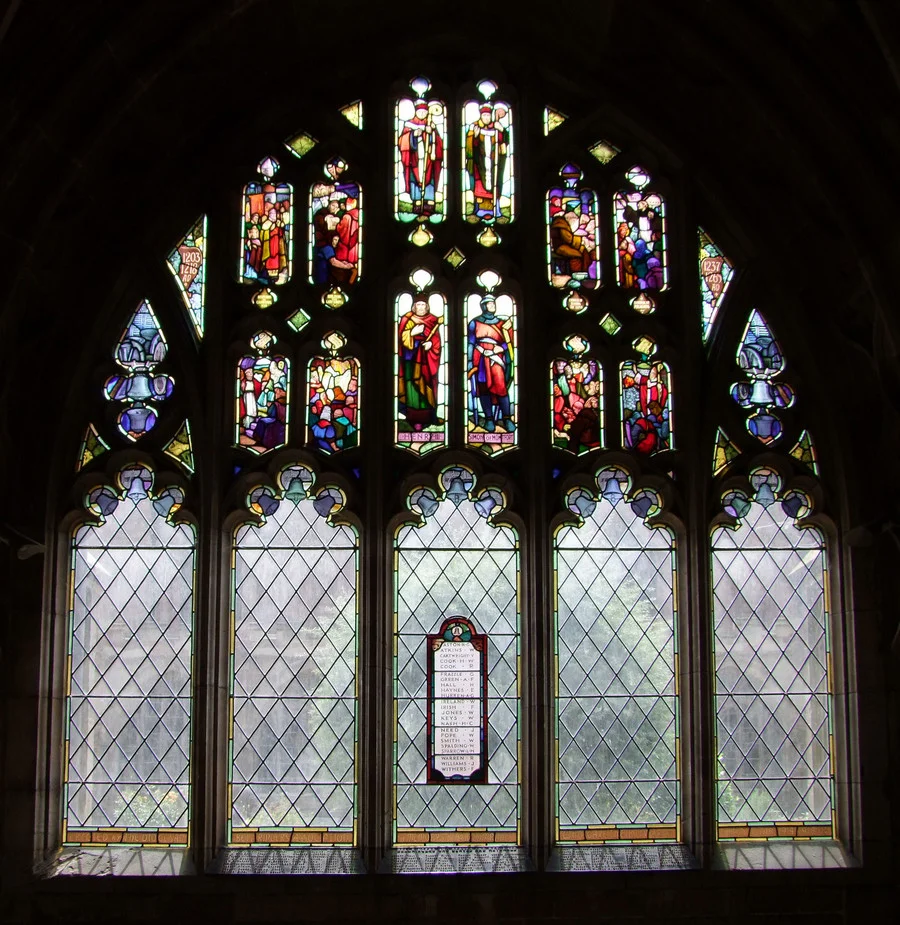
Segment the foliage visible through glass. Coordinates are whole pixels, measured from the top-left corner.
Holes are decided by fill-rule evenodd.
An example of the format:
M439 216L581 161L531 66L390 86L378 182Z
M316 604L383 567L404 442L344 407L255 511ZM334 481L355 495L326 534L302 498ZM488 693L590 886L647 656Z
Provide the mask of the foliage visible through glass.
M726 512L737 518L737 528L717 527L712 534L713 607L716 684L718 813L720 838L773 837L779 834L832 836L832 796L830 695L824 538L815 527L797 528L797 520L809 513L809 501L797 492L782 494L779 477L769 470L757 470L751 477L754 496L733 490L723 499ZM814 824L803 831L777 831L775 823Z
M312 496L312 472L297 465L281 473L281 499L266 487L251 492L251 507L261 514L262 525L243 525L236 530L233 571L234 632L232 654L232 708L229 841L236 844L284 844L285 831L290 844L352 844L355 840L356 794L356 660L358 544L355 531L350 526L332 524L331 517L344 503L336 489L326 488Z
M433 837L437 843L514 843L518 841L519 801L518 750L519 746L517 669L519 630L518 583L518 539L510 527L492 525L487 518L500 511L504 499L493 489L472 496L473 476L467 469L457 468L442 472L439 497L430 489L417 489L410 498L412 510L422 515L421 525L402 526L395 539L395 694L397 701L395 768L396 797L394 827L395 841L401 845L429 843ZM488 779L484 784L428 784L426 780L426 688L425 635L437 632L446 618L455 614L470 620L488 637Z
M72 843L122 842L124 829L129 829L131 844L187 844L190 792L192 634L195 542L191 527L170 520L183 499L180 490L170 487L154 495L152 473L140 465L121 471L119 492L103 486L90 492L87 507L97 522L79 527L73 535L70 585L63 842Z
M655 494L643 491L626 498L628 479L623 471L606 469L598 475L599 495L580 488L570 493L567 502L582 524L559 529L555 543L558 686L558 838L563 841L598 841L646 839L676 840L679 820L677 669L674 587L674 541L667 529L647 526L646 518L659 510Z

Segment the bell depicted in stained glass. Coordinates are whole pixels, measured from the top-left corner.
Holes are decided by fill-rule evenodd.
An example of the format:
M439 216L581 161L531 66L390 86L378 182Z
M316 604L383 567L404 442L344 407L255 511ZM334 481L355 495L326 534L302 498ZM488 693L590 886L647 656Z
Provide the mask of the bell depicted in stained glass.
M767 323L758 311L752 310L737 354L737 363L750 381L733 384L731 392L733 399L743 408L752 412L747 422L749 432L767 446L778 440L782 433L782 424L774 410L788 407L793 404L794 395L793 389L785 383L775 381L785 367L784 356Z
M501 279L492 271L484 271L477 279L487 292L468 295L466 301L466 367L468 408L467 443L493 453L509 448L516 443L516 383L515 362L516 340L515 304L509 294L495 295L493 290Z
M398 445L419 453L425 453L446 444L447 434L445 325L446 301L442 293L422 291L432 282L432 274L420 269L411 274L413 284L423 286L415 293L400 293L395 306L399 317L397 329L397 404L396 441Z
M236 381L237 399L236 444L259 454L285 445L287 439L290 366L289 360L283 356L270 354L277 339L269 332L261 330L251 340L251 346L256 350L255 354L242 357L238 365Z
M279 166L273 158L267 157L257 166L262 179L248 183L244 188L243 198L241 280L246 283L258 282L267 285L282 285L291 279L293 190L290 184L273 180Z
M136 310L117 345L114 354L117 364L127 372L111 376L106 382L104 388L107 399L127 403L127 407L118 415L119 430L131 440L136 440L155 426L157 419L156 413L148 402L160 403L172 394L174 384L171 377L154 373L156 365L164 360L167 354L167 345L158 321L149 302L144 300Z
M358 280L361 269L362 229L362 190L358 183L346 181L343 177L348 168L346 161L336 156L327 162L324 169L326 179L310 186L310 282L334 290L345 290Z
M578 335L573 335L564 343L571 355L553 360L551 367L552 445L579 455L602 446L603 416L602 369L596 360L582 355L591 347L586 340Z
M409 83L417 98L402 98L397 101L395 122L396 126L395 156L396 166L395 189L395 217L402 222L417 221L441 222L445 217L446 189L446 174L444 160L444 143L446 136L446 106L441 100L424 98L431 86L427 78L417 77Z
M359 440L359 361L353 357L339 357L338 354L346 344L346 338L338 332L329 332L321 342L328 355L312 357L308 370L308 440L313 447L325 453L330 454L357 447Z
M623 445L643 455L650 455L672 448L671 395L671 377L667 364L661 361L642 359L638 361L626 361L621 364L621 381Z
M619 286L623 288L659 291L667 288L668 277L665 235L665 206L663 198L657 193L644 190L651 180L648 173L639 167L634 167L625 175L632 188L616 193L614 204L616 235L616 258Z
M596 288L600 282L600 247L596 200L594 191L580 186L582 171L575 164L566 164L560 171L562 184L551 188L547 195L547 210L550 283L556 288Z
M514 191L514 159L512 113L509 103L492 99L498 85L487 79L478 84L483 100L467 100L462 111L463 163L462 189L463 219L473 223L508 223L515 217Z

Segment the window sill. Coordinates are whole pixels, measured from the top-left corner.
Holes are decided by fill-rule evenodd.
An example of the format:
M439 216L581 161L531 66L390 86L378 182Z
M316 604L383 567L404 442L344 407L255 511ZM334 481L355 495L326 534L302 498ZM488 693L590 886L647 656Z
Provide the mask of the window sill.
M39 879L86 876L93 877L113 876L134 877L171 877L195 874L195 870L189 848L157 848L142 846L129 847L119 846L98 846L97 848L85 847L65 848L53 857L37 865L34 871L35 877Z
M713 863L713 870L816 870L858 867L858 862L846 852L839 842L830 840L814 841L784 840L780 841L732 843L718 845Z
M350 847L336 848L332 847L322 848L298 847L279 848L263 847L221 849L207 872L219 875L341 875L364 874L366 870L358 850Z
M684 845L676 844L660 845L564 845L555 848L547 866L548 872L617 872L673 870L691 870L699 867L698 861Z
M524 849L512 846L486 846L480 847L431 847L398 848L388 851L379 868L379 873L404 874L512 873L529 872L535 869L531 858Z

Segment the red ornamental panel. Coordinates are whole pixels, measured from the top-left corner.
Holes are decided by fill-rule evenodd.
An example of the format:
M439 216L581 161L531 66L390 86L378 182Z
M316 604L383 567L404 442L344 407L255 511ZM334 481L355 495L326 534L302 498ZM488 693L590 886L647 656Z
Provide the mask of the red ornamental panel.
M471 621L457 616L444 621L438 633L426 635L428 704L427 711L427 782L468 784L487 782L487 635L477 633Z

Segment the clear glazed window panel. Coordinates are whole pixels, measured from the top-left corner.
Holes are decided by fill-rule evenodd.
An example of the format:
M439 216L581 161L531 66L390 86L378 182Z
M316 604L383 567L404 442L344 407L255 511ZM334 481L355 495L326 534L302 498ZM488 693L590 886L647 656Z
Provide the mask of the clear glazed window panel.
M799 529L779 503L752 503L738 530L719 528L713 536L712 566L714 590L719 835L740 834L736 828L721 828L736 823L754 824L789 823L832 825L832 787L825 550L822 536L815 528Z
M396 582L395 689L397 708L395 783L396 787L395 838L398 844L449 843L488 843L517 841L519 814L519 706L518 675L519 637L518 582L518 543L512 528L491 526L468 499L457 505L445 498L420 527L403 527L396 541ZM488 638L488 765L487 784L428 784L426 772L427 735L426 634L437 632L443 620L452 614L466 617ZM477 839L469 831L457 835L457 831L478 828Z
M236 534L234 572L233 718L231 784L231 836L234 843L266 842L265 834L244 831L258 827L291 831L291 843L320 841L310 829L328 830L331 843L353 840L355 820L357 605L357 539L350 526L331 526L316 511L312 500L283 501L261 527L242 526Z
M75 533L72 560L72 604L69 644L70 671L67 710L67 747L64 833L65 841L92 841L91 831L128 828L144 830L150 842L152 830L168 829L173 842L185 841L190 797L191 687L193 607L194 539L190 526L168 524L147 497L137 501L125 497L99 526L84 526Z
M673 537L663 528L649 528L624 500L614 504L602 498L581 527L563 527L556 539L558 693L558 819L560 840L628 840L638 838L675 839L679 817L678 740Z

